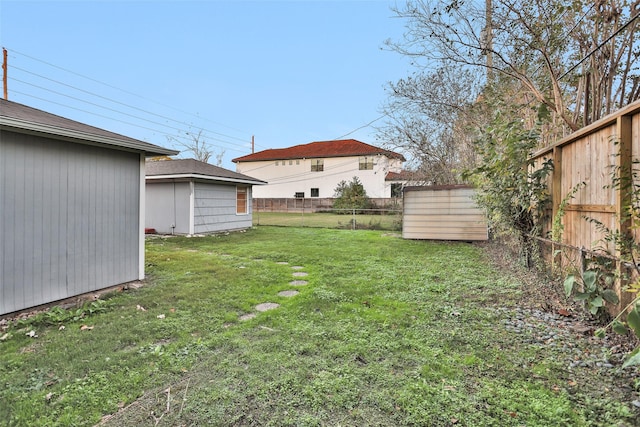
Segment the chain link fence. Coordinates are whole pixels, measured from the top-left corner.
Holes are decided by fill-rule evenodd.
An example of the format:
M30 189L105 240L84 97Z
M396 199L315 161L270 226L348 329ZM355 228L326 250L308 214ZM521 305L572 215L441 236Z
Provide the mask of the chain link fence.
M253 214L253 222L254 226L266 225L300 227L335 228L356 230L360 229L402 231L402 208L349 209L342 209L324 208L320 211L313 211L301 209L295 212L273 212L254 209Z

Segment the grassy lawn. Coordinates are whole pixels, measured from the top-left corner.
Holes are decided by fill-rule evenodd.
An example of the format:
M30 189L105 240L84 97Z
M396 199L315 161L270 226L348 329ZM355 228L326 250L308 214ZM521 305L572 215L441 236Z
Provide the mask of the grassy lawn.
M571 373L554 348L535 345L503 327L502 319L521 299L519 284L500 274L486 260L480 247L462 243L440 243L402 240L385 232L260 226L247 232L215 237L151 239L147 243L148 286L113 295L79 320L55 318L63 314L38 317L41 322L14 326L0 343L0 425L17 426L155 426L199 425L240 426L538 426L634 425L638 412L621 399L614 376L597 377L597 372ZM281 304L277 309L257 313L255 305L268 302ZM278 296L279 291L295 289L301 293L292 297ZM293 279L307 280L303 287L289 284ZM255 313L254 319L240 321L240 315ZM293 277L294 272L307 272L307 277ZM596 385L582 377L596 377Z
M330 228L353 229L355 220L355 225L357 229L369 229L401 231L402 213L386 212L382 214L356 214L355 217L351 214L339 214L326 212L318 213L311 213L257 212L253 212L253 221L254 225L263 225L298 227L311 227Z

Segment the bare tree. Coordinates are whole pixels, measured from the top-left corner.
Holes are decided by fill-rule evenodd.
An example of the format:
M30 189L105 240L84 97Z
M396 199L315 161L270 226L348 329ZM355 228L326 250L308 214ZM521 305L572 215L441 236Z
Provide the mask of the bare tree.
M225 149L218 152L208 144L203 135L203 130L200 130L196 133L189 131L185 132L183 136L175 137L171 136L167 138L170 141L183 148L187 152L192 153L195 159L206 163L209 163L213 156L214 158L215 156L216 166L221 166L225 152Z
M448 184L460 182L461 171L475 164L475 155L471 146L474 133L481 128L480 124L474 122L475 117L471 108L479 95L479 76L471 71L445 64L433 72L424 74L417 74L389 85L390 98L383 110L388 118L385 126L379 129L380 133L378 138L384 141L394 149L407 153L410 163L406 166L414 172L414 180L431 184Z
M559 119L558 124L573 131L621 106L638 99L640 92L636 63L640 51L633 45L638 32L637 19L638 0L577 0L568 4L565 0L492 0L486 2L490 9L490 21L484 4L461 0L410 0L405 7L394 9L398 16L408 19L404 41L386 43L394 50L413 59L416 66L431 69L443 62L450 62L466 67L485 70L488 85L497 83L496 78L509 79L520 85L515 102L527 105L533 103L540 109L548 111L552 120Z

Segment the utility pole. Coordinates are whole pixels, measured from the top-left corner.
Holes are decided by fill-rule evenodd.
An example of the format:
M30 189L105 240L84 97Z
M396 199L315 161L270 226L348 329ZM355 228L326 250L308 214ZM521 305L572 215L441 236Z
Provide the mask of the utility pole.
M8 62L7 57L7 49L3 47L3 62L2 66L3 72L3 91L4 99L8 101L8 91L7 72L7 67L8 69L7 62Z
M255 136L252 135L251 143L251 147L252 147L251 153L254 154L255 146Z
M487 82L491 83L493 79L493 60L492 51L493 47L492 36L493 38L492 29L492 0L486 0L485 9L486 16L485 39L484 41L486 57L487 77Z

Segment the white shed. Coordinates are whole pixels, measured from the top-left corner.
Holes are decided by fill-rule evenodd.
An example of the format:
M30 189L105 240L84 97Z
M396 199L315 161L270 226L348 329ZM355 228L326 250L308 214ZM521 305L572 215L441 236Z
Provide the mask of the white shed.
M484 213L476 204L473 198L474 194L473 187L466 185L445 185L443 186L431 186L409 187L404 188L403 209L403 238L408 239L479 241L488 239L488 230L486 217Z
M264 185L266 182L232 171L193 159L179 159L148 162L146 170L146 216L145 227L161 234L201 234L244 229L252 227L252 189L254 185Z

